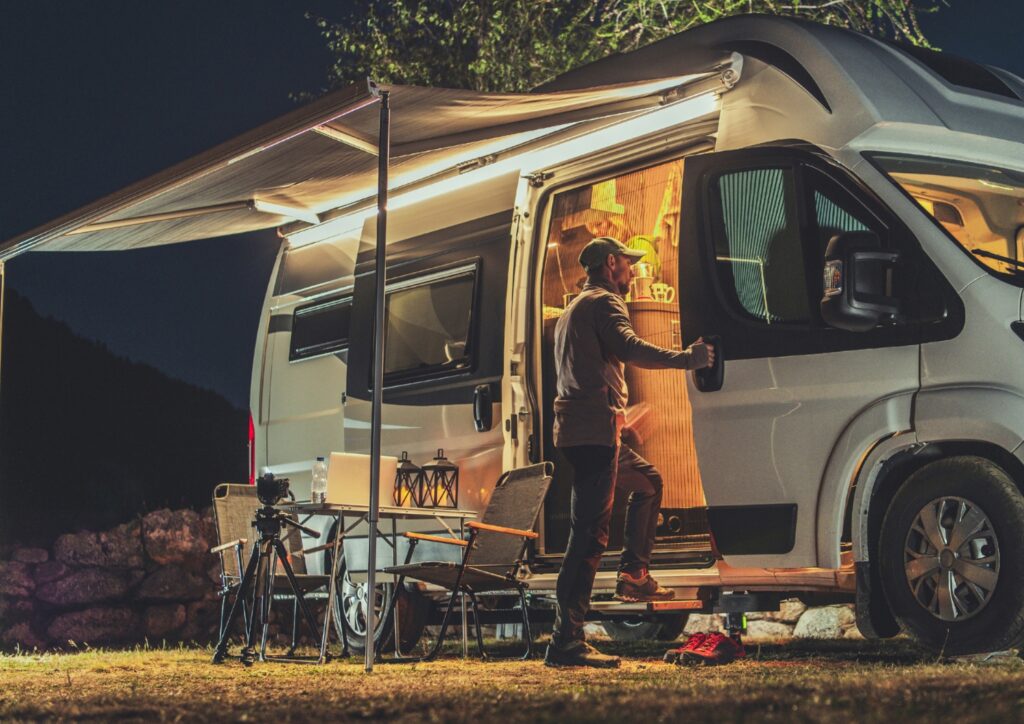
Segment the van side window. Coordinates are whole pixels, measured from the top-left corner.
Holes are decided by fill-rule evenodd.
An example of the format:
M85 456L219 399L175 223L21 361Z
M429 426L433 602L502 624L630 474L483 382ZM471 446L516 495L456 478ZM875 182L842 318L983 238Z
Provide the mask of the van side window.
M296 309L293 315L289 361L294 361L339 351L348 347L352 305L352 297L345 297L318 302Z
M712 218L718 218L715 239L715 256L719 279L728 304L741 316L768 324L780 324L822 326L817 304L822 294L821 268L828 243L837 233L872 230L886 246L890 243L888 230L853 196L822 172L808 166L785 167L748 169L724 172L711 181Z
M385 382L390 383L433 374L471 368L473 360L470 335L473 312L476 271L475 266L467 270L463 268L445 276L431 275L432 279L421 283L414 281L408 286L400 285L388 294L386 300L386 325L384 355Z
M797 211L796 188L793 169L787 168L760 168L723 173L714 180L711 187L714 206L720 221L720 230L715 236L715 259L720 281L735 310L747 317L766 323L808 323L811 317L803 248Z

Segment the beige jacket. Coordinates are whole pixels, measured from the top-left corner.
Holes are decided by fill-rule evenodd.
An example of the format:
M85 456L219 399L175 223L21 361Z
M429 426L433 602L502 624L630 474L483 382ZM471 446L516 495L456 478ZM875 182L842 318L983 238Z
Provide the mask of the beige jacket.
M644 368L696 369L707 365L707 347L700 344L687 351L675 351L647 343L636 335L631 324L626 304L609 283L588 282L580 295L573 300L556 323L554 336L555 358L557 373L553 436L556 447L587 445L616 446L622 429L628 394L624 373L624 362Z

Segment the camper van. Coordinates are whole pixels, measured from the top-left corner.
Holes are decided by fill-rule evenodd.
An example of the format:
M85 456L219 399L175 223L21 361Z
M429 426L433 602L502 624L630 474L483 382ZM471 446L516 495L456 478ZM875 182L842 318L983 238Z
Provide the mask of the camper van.
M951 653L1003 650L1024 638L1024 369L1012 360L1024 357L1024 81L1004 70L831 27L750 15L706 25L636 51L583 66L526 95L392 87L392 178L387 217L382 452L423 464L442 451L459 468L458 507L482 512L501 472L549 460L555 471L521 575L538 619L551 614L556 576L568 537L572 469L552 444L553 326L583 285L578 253L591 238L608 235L645 252L643 280L625 301L638 336L680 350L701 336L721 341L714 375L626 367L631 414L643 439L637 451L657 467L665 482L652 573L677 596L671 609L612 602L625 500L616 500L609 548L594 587L594 615L615 638L676 637L689 612L770 606L789 596L812 602L856 602L858 629L873 639L908 630L926 647ZM251 390L252 468L288 477L297 496L307 497L316 456L371 451L377 110L367 95L344 90L107 204L7 245L6 256L31 248L124 248L277 227L282 246L268 286L255 348ZM367 537L346 536L333 615L352 641L364 633L366 607L397 594L403 646L415 642L439 592L412 584L366 592ZM453 555L425 543L416 559ZM312 572L335 563L316 553L308 563ZM324 517L320 543L338 534Z

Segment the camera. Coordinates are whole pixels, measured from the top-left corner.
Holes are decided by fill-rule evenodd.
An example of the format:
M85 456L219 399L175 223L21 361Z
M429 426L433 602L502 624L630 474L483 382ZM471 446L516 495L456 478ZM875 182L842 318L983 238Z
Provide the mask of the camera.
M288 478L283 478L277 479L272 473L268 472L258 478L256 487L257 489L257 496L261 503L267 506L274 506L289 495L289 488L290 482Z

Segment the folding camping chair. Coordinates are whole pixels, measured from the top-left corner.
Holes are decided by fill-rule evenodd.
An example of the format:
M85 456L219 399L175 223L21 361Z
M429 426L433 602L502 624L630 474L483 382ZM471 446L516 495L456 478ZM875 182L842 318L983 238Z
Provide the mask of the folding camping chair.
M512 590L517 591L521 608L525 651L521 658L528 659L533 654L532 638L525 590L528 585L518 578L527 540L537 538L537 533L532 530L551 481L551 463L543 463L504 473L496 484L484 516L480 522L470 521L466 523L469 533L467 539L408 532L409 546L404 565L386 568L384 572L399 575L395 588L399 591L407 578L437 585L451 592L445 611L436 643L426 656L394 658L388 662L397 663L432 660L439 653L445 638L449 621L457 596L466 594L471 602L476 642L481 658L488 658L483 645L477 594ZM420 540L462 547L461 561L428 561L410 563L417 544ZM390 620L397 596L392 596L383 620Z
M255 536L252 526L256 511L261 505L257 497L255 486L243 484L220 484L214 490L213 511L219 544L211 549L211 553L221 555L221 587L217 593L221 598L219 635L223 637L228 599L239 587L245 563L251 554ZM329 575L307 575L300 532L293 527L287 526L288 534L282 537L299 587L305 599L326 598ZM292 600L292 636L288 656L293 654L297 646L299 609L297 597L293 594L287 579L283 575L274 577L273 601ZM244 624L248 631L253 611L242 601L241 605ZM260 657L265 659L266 635L261 640Z

